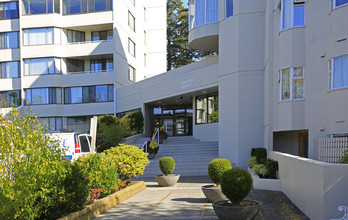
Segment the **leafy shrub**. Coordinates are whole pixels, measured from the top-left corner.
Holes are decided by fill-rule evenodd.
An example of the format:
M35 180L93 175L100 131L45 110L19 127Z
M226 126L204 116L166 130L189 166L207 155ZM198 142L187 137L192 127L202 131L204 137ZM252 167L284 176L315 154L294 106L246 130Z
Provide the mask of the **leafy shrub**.
M260 177L261 178L263 178L267 176L268 175L268 171L267 170L266 165L262 164L257 164L255 165L254 165L252 169L254 173Z
M0 219L34 219L39 217L44 210L55 202L50 195L54 195L58 194L60 190L57 185L61 178L64 178L66 172L62 158L64 152L57 147L57 143L51 140L44 132L48 129L39 123L38 118L30 111L21 113L13 109L9 114L7 122L0 114L0 204Z
M274 160L271 159L267 159L265 163L266 168L267 172L267 176L265 177L275 179L276 177L276 173L278 170L278 162Z
M249 172L243 169L237 168L236 169L232 169L225 171L221 177L221 190L224 195L233 203L231 204L238 204L247 196L251 189L253 184L253 180Z
M344 164L348 164L348 151L345 151L344 155L339 161L339 163Z
M115 161L118 167L119 178L124 181L125 180L131 179L133 177L138 175L142 175L146 167L149 163L149 161L147 157L148 154L144 152L137 147L132 145L121 145L118 147L114 147L106 151L105 151L108 156L112 158L111 159Z
M267 158L267 149L263 148L255 148L255 152L254 152L255 154L257 163L260 164L264 163L264 162Z
M77 163L87 171L89 175L90 184L89 185L89 189L99 188L104 190L103 195L109 194L116 190L117 186L119 182L118 173L118 165L115 160L113 160L104 153L100 153L96 154L88 154L78 158L74 163Z
M141 111L135 111L130 113L129 113L122 118L121 121L121 125L122 123L125 127L127 131L132 132L143 133L144 119Z
M225 158L216 158L211 161L208 166L208 174L211 180L218 186L220 185L220 179L223 173L228 170L232 168L229 160Z
M174 171L175 167L175 160L171 157L162 157L159 161L159 166L164 175L168 175Z
M253 167L253 166L257 164L256 158L257 157L253 156L249 159L248 164L248 166L251 170Z
M112 115L105 115L98 117L97 130L97 148L98 152L102 152L114 146L117 146L127 135L128 137L129 132L127 132L124 126L120 123L119 119Z
M251 151L251 157L257 156L256 155L255 153L256 149L257 148L252 148Z
M147 151L150 155L152 153L157 154L159 149L159 147L156 141L148 141L147 144ZM144 150L145 152L145 149Z

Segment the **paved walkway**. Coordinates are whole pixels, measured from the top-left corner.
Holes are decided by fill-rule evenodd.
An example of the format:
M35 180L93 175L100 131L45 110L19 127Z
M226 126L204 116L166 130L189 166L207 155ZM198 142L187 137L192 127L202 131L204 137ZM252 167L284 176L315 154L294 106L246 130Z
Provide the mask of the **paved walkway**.
M208 176L198 176L196 177L181 177L178 184L173 187L159 187L153 178L149 178L143 179L147 185L147 189L137 194L118 205L101 215L96 219L100 220L123 219L169 219L167 220L176 219L180 220L199 219L218 219L215 214L213 209L211 203L207 203L204 195L201 190L201 186L212 184ZM301 220L308 219L283 193L275 191L256 190L252 190L247 199L255 199L261 201L263 205L261 210L256 218L258 220Z

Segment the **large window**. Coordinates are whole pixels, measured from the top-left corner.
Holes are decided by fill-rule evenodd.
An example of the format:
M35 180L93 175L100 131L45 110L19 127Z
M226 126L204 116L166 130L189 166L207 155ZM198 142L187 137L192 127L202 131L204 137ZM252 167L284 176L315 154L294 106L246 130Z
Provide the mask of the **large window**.
M348 0L331 0L331 7L332 9L340 6L348 4Z
M25 59L24 62L25 66L25 70L24 74L27 75L33 75L52 74L60 74L61 72L61 58L56 58L50 57L52 58L45 58Z
M67 30L66 32L67 36L67 39L68 43L83 42L85 41L85 32L78 31L72 30Z
M49 132L60 131L63 129L62 122L62 117L40 117L39 120L40 124L45 125L46 125Z
M85 103L106 102L110 102L114 101L113 92L114 85L99 85L97 86L91 86L77 87L65 88L65 104L72 104Z
M101 59L91 60L91 72L106 72L113 71L113 59L111 58L107 59Z
M21 92L18 90L14 91L1 91L0 94L0 107L17 107L21 105Z
M212 95L208 95L197 97L196 100L196 124L201 124L218 122L218 118L219 118L218 114L219 102L218 94L210 94Z
M58 0L23 0L23 15L40 14L59 13L60 13L60 1Z
M233 16L233 0L226 0L226 6L225 4L226 10L226 18Z
M348 87L348 54L344 56L336 57L330 60L329 63L329 90L334 89L336 89Z
M129 76L129 80L133 82L137 81L136 80L136 72L135 68L129 65L128 76Z
M33 29L24 29L24 45L38 45L53 44L54 40L54 28L35 28Z
M8 32L4 33L0 33L0 49L12 49L19 48L19 32Z
M135 30L135 18L128 10L128 25L134 32Z
M10 62L4 62L0 63L0 78L19 78L21 76L20 71L20 62L18 61L12 61Z
M135 53L136 51L135 47L136 47L134 42L129 38L128 39L128 52L134 57L135 57Z
M282 0L281 7L281 30L286 29L294 27L303 26L304 26L305 22L305 6L304 1L292 0Z
M86 13L102 11L108 11L112 10L113 4L112 0L63 0L63 14L75 14Z
M284 69L280 71L280 101L295 100L302 100L304 97L304 72L303 67L293 67L295 68L290 68Z
M111 30L107 30L109 31L104 31L92 32L92 41L97 41L108 40L112 40L113 38L113 31Z
M9 19L17 19L19 17L18 10L18 2L2 2L4 3L0 3L0 20Z
M68 73L74 73L83 72L84 70L84 60L68 59L66 59L67 74Z
M25 103L26 105L30 104L32 105L45 104L62 104L62 89L60 88L37 88L33 89L25 89Z
M190 10L190 28L191 28L202 25L212 23L214 23L218 21L218 0L192 0L190 3L189 12Z

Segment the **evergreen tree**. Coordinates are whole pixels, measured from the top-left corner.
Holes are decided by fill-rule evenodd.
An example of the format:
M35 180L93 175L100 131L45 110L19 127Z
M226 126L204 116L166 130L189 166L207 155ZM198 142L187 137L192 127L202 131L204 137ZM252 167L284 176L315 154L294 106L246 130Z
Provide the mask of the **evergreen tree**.
M167 3L167 71L176 68L186 65L200 59L203 57L216 53L206 52L195 50L188 48L188 38L189 28L188 23L189 16L188 9L183 7L183 4L181 0L168 0Z

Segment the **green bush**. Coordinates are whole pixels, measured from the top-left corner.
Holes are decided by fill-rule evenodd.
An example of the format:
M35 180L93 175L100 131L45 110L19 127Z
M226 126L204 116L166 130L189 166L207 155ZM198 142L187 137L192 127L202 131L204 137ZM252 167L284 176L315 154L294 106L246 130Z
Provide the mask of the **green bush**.
M164 175L168 175L174 171L175 167L175 160L171 157L162 157L161 159L160 157L159 164L160 170L162 171Z
M248 166L251 170L253 167L253 166L257 164L256 158L257 157L253 156L249 159L248 164Z
M124 126L120 123L119 119L112 115L105 115L98 117L97 130L97 151L99 152L103 152L103 151L111 148L111 147L119 145L119 143L123 141L126 136L128 136L129 132L127 132Z
M221 177L221 190L224 195L233 203L231 204L238 204L247 196L251 189L253 184L253 180L249 172L243 169L237 168L235 169L231 169L223 173Z
M62 159L63 151L57 147L57 142L51 140L44 132L47 128L39 123L38 118L29 110L26 112L19 112L13 109L9 114L7 121L0 115L0 154L0 205L0 219L36 219L47 209L56 203L55 199L61 192L61 182L67 174L66 161Z
M256 155L255 153L256 149L257 148L252 148L251 151L251 157L257 156Z
M345 151L344 155L339 161L339 163L344 164L348 164L348 151Z
M121 124L123 124L128 132L134 132L141 133L143 132L144 120L143 116L141 111L135 111L130 113L129 113L122 118L121 120Z
M56 219L64 216L72 212L78 211L84 208L89 194L89 182L88 173L77 163L72 163L69 161L65 161L64 165L67 172L64 178L57 182L57 187L60 189L58 193L54 195L50 195L55 202L50 206L44 210L44 211L41 215L40 219Z
M144 152L137 147L132 145L121 145L118 147L114 147L104 152L115 161L118 167L119 178L122 180L126 180L130 179L135 176L140 175L142 175L146 167L149 163L149 161L147 157L148 154Z
M225 158L216 158L211 161L208 166L208 174L211 180L218 186L220 185L220 179L223 173L228 170L232 168L229 160Z
M83 167L89 175L90 184L89 185L89 189L94 189L96 188L105 190L103 192L104 196L105 195L109 194L115 191L119 182L118 173L118 165L115 160L108 156L104 153L100 153L96 154L88 154L78 158L74 163L76 163Z
M276 178L276 173L278 170L278 162L274 160L270 159L267 159L265 163L266 168L267 172L267 176L265 177L269 178L274 179Z
M267 158L267 149L263 148L255 148L255 152L254 152L255 154L257 163L260 164L264 163L264 162Z
M262 164L258 164L254 165L252 169L254 173L260 177L260 178L264 178L268 175L268 171L267 170L266 165Z

